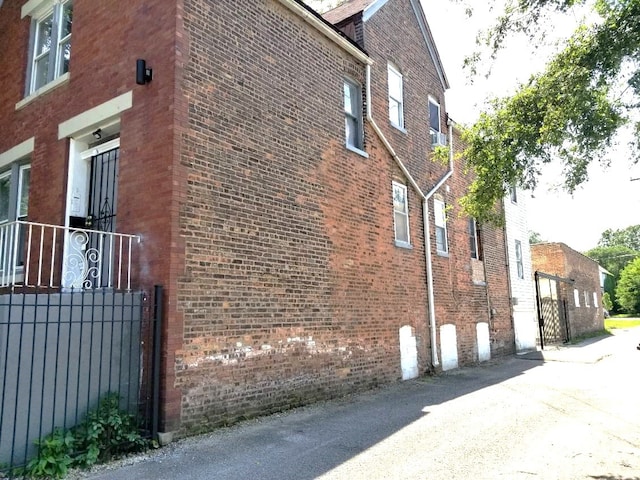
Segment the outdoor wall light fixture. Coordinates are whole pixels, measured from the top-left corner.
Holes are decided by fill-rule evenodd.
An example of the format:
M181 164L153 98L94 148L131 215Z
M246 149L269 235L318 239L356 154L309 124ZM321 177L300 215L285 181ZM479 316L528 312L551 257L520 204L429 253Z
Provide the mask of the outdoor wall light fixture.
M151 68L146 68L146 61L143 59L137 59L136 66L136 83L140 85L144 85L152 80L153 72Z
M102 132L101 128L99 128L92 133L93 137L97 140L100 140L102 137Z

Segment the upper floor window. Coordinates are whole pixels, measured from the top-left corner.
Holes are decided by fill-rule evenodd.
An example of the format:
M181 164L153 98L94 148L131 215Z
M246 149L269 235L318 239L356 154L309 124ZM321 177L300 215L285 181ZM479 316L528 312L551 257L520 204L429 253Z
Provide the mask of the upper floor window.
M389 118L391 123L395 126L402 129L404 128L403 97L403 78L400 72L389 63L388 68L389 105Z
M519 279L524 279L524 266L523 261L522 246L520 240L515 240L515 253L516 259L517 275Z
M409 232L408 202L407 197L407 187L404 185L396 182L392 182L393 192L394 224L395 240L397 244L405 245L409 245L410 241Z
M344 100L345 122L345 129L346 143L347 147L353 148L359 150L363 150L363 138L362 103L361 90L358 85L346 79L344 85Z
M435 198L434 199L434 212L436 231L436 248L438 253L448 253L447 231L445 201Z
M433 98L429 98L429 117L431 138L432 142L432 146L444 146L447 142L446 135L442 133L441 124L441 115L440 106Z
M517 204L518 199L517 196L517 190L515 186L511 186L509 190L509 192L510 198L512 203Z
M481 242L480 229L479 225L474 218L470 218L468 222L468 229L469 239L470 245L471 257L478 260L482 260L482 246Z
M28 94L32 93L69 71L69 62L71 50L71 35L73 19L73 7L72 0L60 1L44 0L40 5L28 14L32 16L32 49L30 57L30 73L28 81Z

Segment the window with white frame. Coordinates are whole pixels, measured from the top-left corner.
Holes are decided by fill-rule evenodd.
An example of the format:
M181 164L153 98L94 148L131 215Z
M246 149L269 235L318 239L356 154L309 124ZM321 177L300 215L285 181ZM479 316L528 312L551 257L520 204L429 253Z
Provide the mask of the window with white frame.
M362 99L360 86L349 80L344 80L344 100L345 122L345 134L347 147L359 150L363 150L363 133L362 110Z
M470 218L468 222L468 229L469 241L470 245L471 257L478 260L482 260L483 256L481 240L479 224L477 222L474 218Z
M517 204L518 200L517 199L517 190L515 186L511 186L509 190L510 199L512 203Z
M434 197L434 212L436 240L436 252L445 254L448 253L447 228L445 201Z
M391 123L397 127L402 129L404 128L403 97L403 78L401 73L393 66L389 63L388 68L389 107L389 118Z
M25 220L28 214L28 205L30 178L30 164L25 164L21 165L15 164L0 174L0 224L4 224L16 220Z
M410 245L408 207L407 188L405 185L395 182L392 182L394 215L394 225L395 239L397 244L406 245Z
M595 308L597 308L599 307L598 302L597 292L593 292L593 304Z
M589 300L589 295L587 291L586 290L583 292L584 296L584 304L586 308L590 307Z
M574 299L575 307L580 307L580 297L578 289L574 289Z
M17 220L26 220L28 215L28 209L30 178L30 164L14 163L6 170L0 173L0 237L2 241L0 248L0 257L4 268L8 267L7 261L19 266L23 264L24 253L23 249L25 228L13 223Z
M72 0L61 1L57 0L43 0L36 9L29 13L32 17L32 50L30 54L30 63L27 94L32 93L69 71L69 62L71 51L71 35L73 19L73 4Z
M439 146L443 146L447 144L446 135L442 134L441 125L441 114L440 107L439 103L435 100L429 96L429 119L431 139L432 143L432 147Z
M525 278L524 273L524 266L523 261L522 246L520 240L515 240L515 252L516 260L517 274L518 278L523 279Z

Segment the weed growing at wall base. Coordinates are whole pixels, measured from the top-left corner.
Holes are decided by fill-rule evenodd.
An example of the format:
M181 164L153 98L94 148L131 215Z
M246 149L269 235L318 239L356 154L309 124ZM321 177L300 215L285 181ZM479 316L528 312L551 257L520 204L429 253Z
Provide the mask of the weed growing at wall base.
M36 478L59 479L65 477L69 469L74 467L85 468L98 463L106 462L127 453L140 451L150 447L150 442L141 436L139 426L135 416L119 408L120 398L118 394L108 393L101 399L97 408L87 413L84 421L70 429L57 428L50 434L36 441L38 448L38 455L30 460L25 467L12 469L10 472L7 467L0 466L0 475L21 476L28 478Z

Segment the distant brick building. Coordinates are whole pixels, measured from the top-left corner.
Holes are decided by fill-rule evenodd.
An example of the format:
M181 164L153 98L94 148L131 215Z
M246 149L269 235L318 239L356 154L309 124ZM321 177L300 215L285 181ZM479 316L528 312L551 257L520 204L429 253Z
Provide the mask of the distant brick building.
M451 157L449 166L433 159L434 146L456 147L458 139L445 110L444 92L448 84L419 0L352 1L322 17L297 0L234 1L178 0L37 1L5 0L0 9L1 62L0 81L0 175L6 180L7 225L47 224L62 229L58 248L51 249L51 278L59 289L97 288L99 282L77 283L68 260L74 229L88 227L110 238L122 232L140 240L130 258L130 289L150 292L155 284L165 285L160 396L161 430L185 433L441 369L470 364L515 351L508 287L504 231L460 216L457 201L470 181ZM152 72L136 79L136 59L144 59ZM110 172L96 177L101 164ZM18 285L20 274L7 283Z
M602 292L600 286L600 270L597 262L574 250L563 243L539 243L531 246L532 262L533 269L537 277L539 300L543 302L545 298L553 298L559 300L561 312L566 323L561 330L559 339L566 341L589 332L601 331L604 327L604 319L602 303Z

